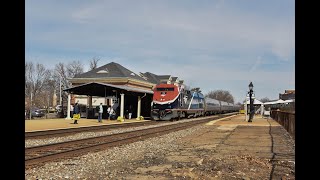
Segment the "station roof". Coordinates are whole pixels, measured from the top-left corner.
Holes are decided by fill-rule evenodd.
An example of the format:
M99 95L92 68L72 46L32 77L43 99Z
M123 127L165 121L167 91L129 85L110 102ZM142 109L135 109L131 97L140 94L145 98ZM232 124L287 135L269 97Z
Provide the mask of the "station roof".
M168 79L172 76L170 75L158 75L158 78L161 80L170 80Z
M172 82L175 82L176 81L178 77L172 77Z
M141 77L137 74L133 72L119 64L114 62L112 62L87 72L81 74L75 75L75 77L71 79L91 78L130 78L135 79L146 82L146 80Z
M116 85L104 83L94 82L90 82L85 84L84 84L70 88L64 89L63 91L74 94L81 95L98 96L102 97L115 95L115 92L112 90L116 90L119 94L122 90L124 94L139 95L146 93L147 94L153 94L153 90L146 90L134 87L131 87L123 85Z
M262 102L256 99L255 98L253 104L264 104ZM250 104L250 100L247 100L247 104Z
M141 73L143 76L147 78L147 81L152 82L150 83L159 84L160 83L160 79L159 79L158 75L148 72L144 72L146 73Z
M289 100L285 100L285 101L281 99L280 99L276 101L267 102L263 103L266 105L271 104L278 104L287 103L294 102L294 100L293 99Z

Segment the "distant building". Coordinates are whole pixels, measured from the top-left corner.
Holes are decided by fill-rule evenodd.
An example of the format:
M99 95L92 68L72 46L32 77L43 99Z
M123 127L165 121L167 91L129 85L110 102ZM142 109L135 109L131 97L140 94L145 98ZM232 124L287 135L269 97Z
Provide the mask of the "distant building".
M160 77L159 79L158 75L148 72L143 73L141 72L138 74L144 79L149 82L153 83L154 84L160 84Z
M294 99L295 99L295 90L285 90L285 93L281 94L280 92L279 95L279 99L285 100Z
M146 80L147 81L155 84L174 84L178 86L182 84L183 84L183 80L179 80L179 78L178 77L174 77L170 75L157 75L149 72L143 73L140 72L140 76Z
M171 84L171 75L158 75L159 79L160 79L160 83L163 84Z

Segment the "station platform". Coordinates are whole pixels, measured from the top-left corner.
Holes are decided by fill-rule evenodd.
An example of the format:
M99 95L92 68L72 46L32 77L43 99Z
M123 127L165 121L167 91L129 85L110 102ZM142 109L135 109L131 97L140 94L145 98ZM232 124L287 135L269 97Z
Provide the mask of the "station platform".
M233 118L227 117L224 118L216 121L212 121L206 124L208 125L213 124L218 125L229 126L227 125L234 126L270 126L268 125L275 126L281 126L281 125L270 117L266 117L259 115L254 115L254 117L252 120L252 122L247 122L245 119L245 115L243 114L239 114Z
M43 119L29 120L25 120L25 132L42 131L46 130L61 129L75 128L93 126L109 125L114 124L133 123L149 121L151 120L138 120L134 118L132 119L126 119L122 122L115 120L109 120L103 119L101 123L99 123L97 119L90 119L82 118L78 120L78 124L73 124L74 120L70 119L60 118L58 118L53 119Z
M180 152L168 150L164 155L154 156L160 158L148 167L142 167L140 162L146 162L151 161L149 157L142 154L140 159L130 160L131 167L132 171L128 174L124 173L120 175L125 179L150 179L151 175L153 179L161 179L161 177L186 177L190 179L204 179L203 173L208 172L205 179L295 179L295 142L286 130L277 122L269 117L263 117L260 115L255 115L252 122L246 122L244 114L239 114L210 121L205 124L201 131L196 131L184 137L167 143L174 142ZM97 119L80 119L78 124L72 124L74 120L68 119L44 119L40 120L26 120L26 131L37 131L49 129L66 128L75 128L83 126L96 126L128 123L145 122L151 120L139 120L133 119L122 122L115 120L104 120L100 124ZM127 167L128 161L124 160L122 164L108 166L108 171L113 172L112 168ZM57 171L67 174L69 169L62 165ZM148 152L153 150L148 148L139 152ZM91 166L90 163L78 163L87 166ZM178 166L172 165L178 163L182 166ZM127 148L129 153L132 148ZM112 159L108 159L112 162L116 161ZM166 145L162 147L172 147ZM167 171L168 166L171 170ZM206 169L211 171L202 171ZM180 167L184 167L183 171Z
M205 125L210 126L216 126L217 131L213 131L205 135L208 137L219 137L226 138L221 145L218 139L219 148L216 149L217 154L221 155L226 154L249 154L254 156L258 156L262 158L277 159L284 159L294 161L295 157L295 142L292 136L276 121L269 117L267 118L260 115L255 115L252 122L245 121L245 115L242 114L231 117L227 117L214 121L209 122ZM226 132L226 135L220 136L221 132Z

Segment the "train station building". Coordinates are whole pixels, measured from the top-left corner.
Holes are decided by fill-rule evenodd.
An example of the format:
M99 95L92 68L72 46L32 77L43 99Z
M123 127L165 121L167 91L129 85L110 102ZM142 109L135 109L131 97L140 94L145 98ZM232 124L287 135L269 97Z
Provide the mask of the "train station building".
M117 115L123 118L131 105L132 112L132 118L137 118L141 116L148 118L150 117L151 106L153 93L153 89L156 84L164 83L169 84L180 84L184 82L177 77L173 77L170 75L157 75L149 72L137 74L117 63L112 62L87 72L80 74L69 80L72 84L73 87L63 90L68 93L67 119L71 118L70 115L70 105L77 102L82 106L81 111L81 117L92 118L96 118L97 114L95 107L102 103L104 108L103 119L106 115L106 111L109 105L116 111Z
M281 94L283 93L279 93L279 99L286 100L295 99L295 90L285 90L285 93Z

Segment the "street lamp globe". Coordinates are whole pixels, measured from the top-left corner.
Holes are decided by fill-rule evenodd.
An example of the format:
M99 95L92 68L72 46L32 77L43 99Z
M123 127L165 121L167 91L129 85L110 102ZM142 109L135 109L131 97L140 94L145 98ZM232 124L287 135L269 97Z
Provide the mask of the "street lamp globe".
M253 89L253 85L251 81L249 85L249 90L252 90Z

